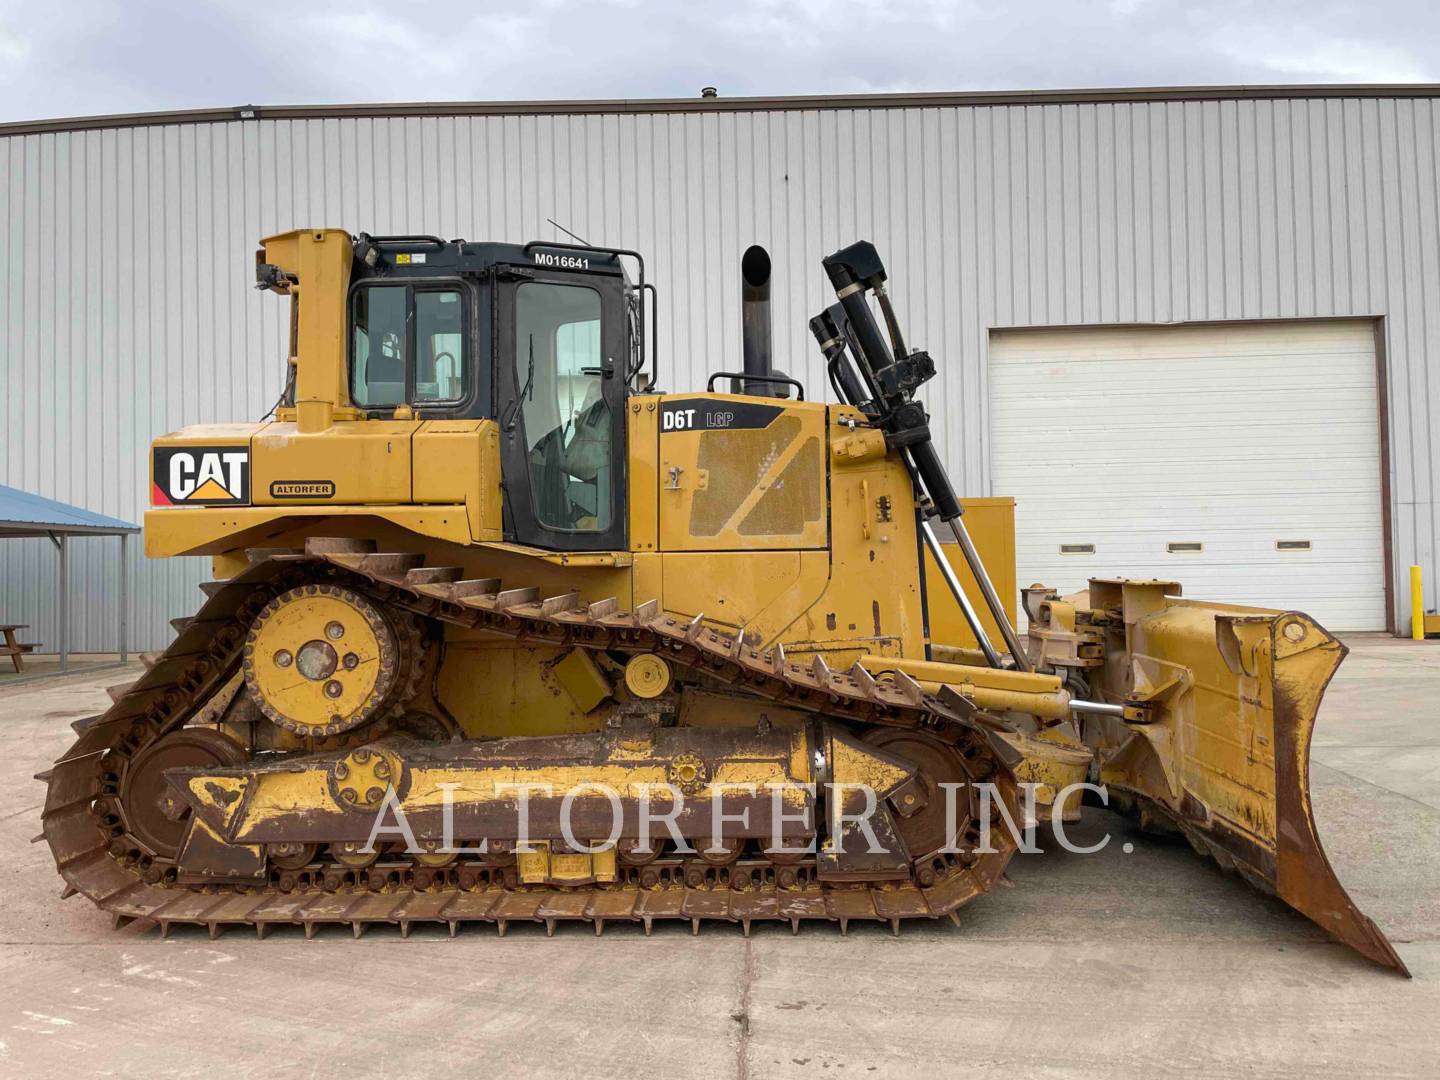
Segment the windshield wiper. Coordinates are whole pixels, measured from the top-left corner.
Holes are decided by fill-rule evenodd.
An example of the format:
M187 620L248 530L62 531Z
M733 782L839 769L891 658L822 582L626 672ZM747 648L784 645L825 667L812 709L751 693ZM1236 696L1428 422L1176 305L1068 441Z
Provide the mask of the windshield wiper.
M533 333L528 336L528 364L526 381L520 391L519 396L510 403L507 412L507 416L502 425L507 433L513 432L518 420L520 402L524 400L533 400L533 388L535 371L534 342Z

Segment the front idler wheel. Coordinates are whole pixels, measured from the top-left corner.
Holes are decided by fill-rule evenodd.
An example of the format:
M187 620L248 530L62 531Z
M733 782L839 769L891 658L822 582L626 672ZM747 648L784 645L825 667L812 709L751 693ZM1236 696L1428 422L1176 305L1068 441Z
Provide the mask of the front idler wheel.
M129 833L147 847L155 857L172 860L176 857L189 825L190 811L179 793L166 781L165 774L170 769L222 769L240 766L249 758L246 749L230 738L210 729L186 728L164 736L140 752L125 768L120 788L120 800Z

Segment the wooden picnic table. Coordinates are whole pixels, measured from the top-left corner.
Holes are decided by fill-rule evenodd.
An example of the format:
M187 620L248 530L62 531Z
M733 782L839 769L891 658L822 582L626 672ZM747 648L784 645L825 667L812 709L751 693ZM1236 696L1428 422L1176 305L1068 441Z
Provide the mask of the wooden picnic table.
M16 639L15 631L28 628L27 624L0 624L0 634L3 634L4 644L0 646L0 656L10 656L16 673L24 673L23 655L33 651L39 647L39 643L21 643Z

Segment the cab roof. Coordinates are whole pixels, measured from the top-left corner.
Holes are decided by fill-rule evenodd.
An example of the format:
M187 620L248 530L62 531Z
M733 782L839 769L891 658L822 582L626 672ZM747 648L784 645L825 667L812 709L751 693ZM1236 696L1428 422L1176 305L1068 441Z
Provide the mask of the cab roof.
M357 276L369 277L394 275L433 276L437 274L486 274L509 267L537 270L568 270L624 277L628 280L620 251L538 241L521 244L467 241L462 239L445 240L431 236L372 236L362 233L355 237Z

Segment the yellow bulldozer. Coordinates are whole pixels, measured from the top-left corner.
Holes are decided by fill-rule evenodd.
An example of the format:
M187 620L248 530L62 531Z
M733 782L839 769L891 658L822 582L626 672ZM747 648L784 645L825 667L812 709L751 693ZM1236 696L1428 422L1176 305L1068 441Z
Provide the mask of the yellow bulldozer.
M994 888L1037 820L1063 829L1097 799L1176 834L1376 962L1404 971L1397 953L1344 892L1320 849L1308 791L1308 752L1317 706L1346 648L1306 615L1182 599L1175 582L1099 578L1071 597L1035 585L1022 593L1028 633L1016 631L1013 553L1005 565L1005 514L971 514L948 480L918 393L936 362L905 343L876 247L862 240L822 260L836 300L811 321L834 400L815 401L771 363L768 256L753 247L742 262L744 363L691 393L657 392L654 289L638 253L581 244L471 242L318 229L267 237L256 257L257 287L289 298L288 381L265 421L188 427L153 442L147 555L212 557L204 603L103 714L76 723L77 741L48 772L43 830L64 881L116 919L170 925L347 927L539 923L730 923L936 919Z

